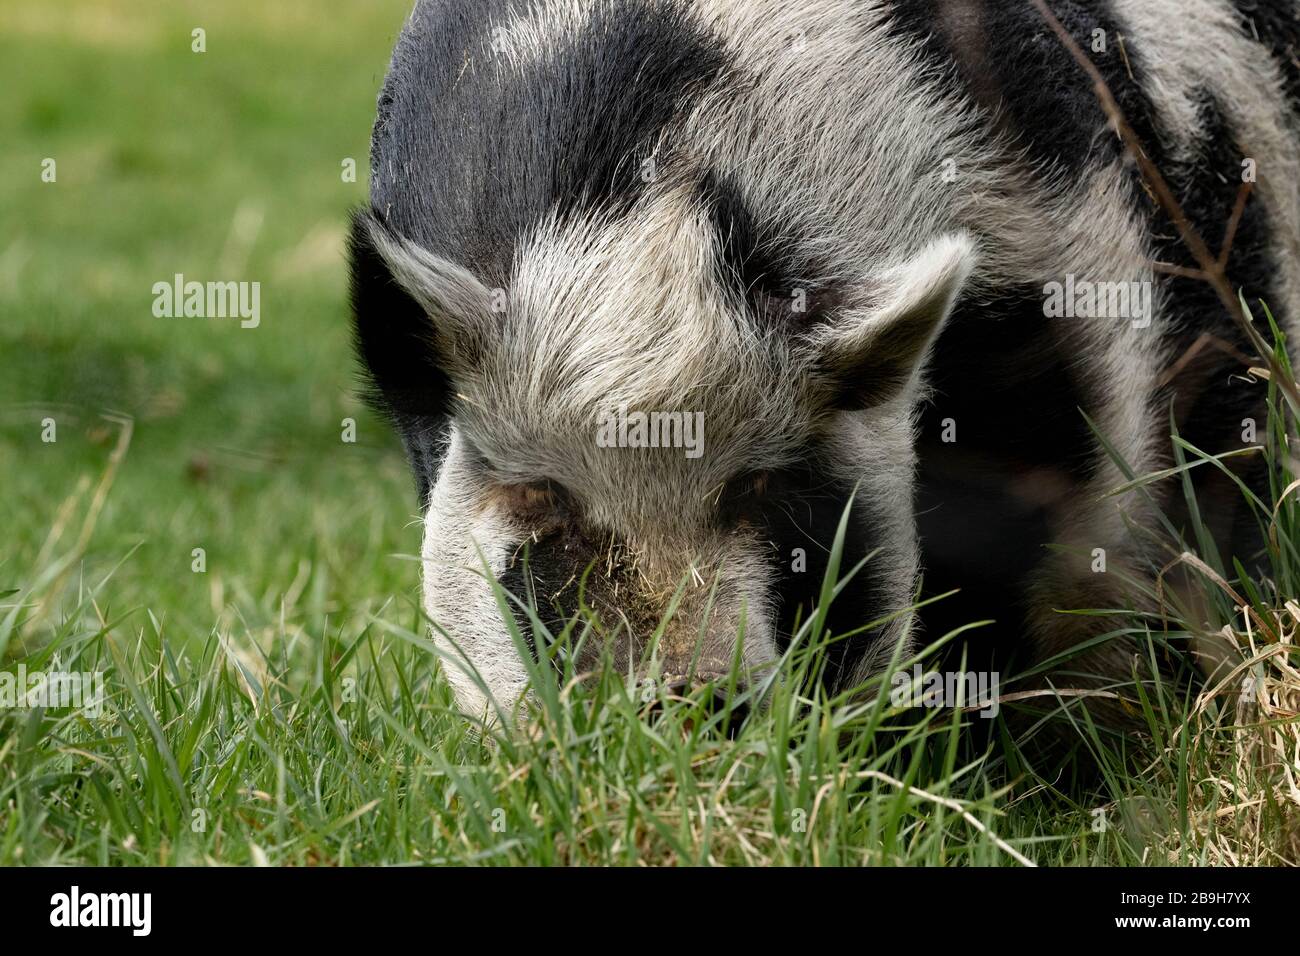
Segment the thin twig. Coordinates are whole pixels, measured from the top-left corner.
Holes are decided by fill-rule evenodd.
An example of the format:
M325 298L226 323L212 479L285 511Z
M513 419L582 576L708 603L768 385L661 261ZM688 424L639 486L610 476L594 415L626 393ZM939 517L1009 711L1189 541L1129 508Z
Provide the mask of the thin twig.
M1202 281L1206 280L1206 274L1201 270L1159 261L1150 261L1148 264L1151 269L1156 272Z
M1241 186L1226 230L1218 261L1221 268L1226 269L1234 239L1244 212L1246 204L1252 192L1254 183L1246 180Z
M1207 345L1227 354L1248 367L1251 365L1251 359L1242 353L1230 343L1208 332L1203 332L1197 338L1172 365L1163 372L1157 382L1158 386L1162 387L1179 375L1183 370Z

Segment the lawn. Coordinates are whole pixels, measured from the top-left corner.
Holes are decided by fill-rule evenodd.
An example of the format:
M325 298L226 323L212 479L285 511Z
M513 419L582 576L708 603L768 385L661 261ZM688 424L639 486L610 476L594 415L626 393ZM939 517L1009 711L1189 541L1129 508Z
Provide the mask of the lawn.
M374 97L410 0L300 4L72 0L56 5L0 0L0 129L0 418L0 665L103 674L107 699L101 716L62 709L0 710L0 864L80 862L110 864L601 863L1176 864L1297 860L1294 808L1272 799L1278 771L1240 760L1232 704L1206 703L1204 736L1176 693L1148 702L1155 744L1139 773L1105 757L1099 779L1081 784L1059 766L1027 765L1002 748L971 746L956 713L899 711L882 691L854 700L801 695L797 679L782 685L771 706L737 730L688 699L655 709L610 673L578 686L540 669L537 713L520 734L488 733L454 712L417 604L419 528L412 483L394 435L358 401L348 338L342 246L347 210L364 199ZM261 282L260 320L155 316L153 285L184 277ZM785 664L795 679L817 664L817 641ZM1262 592L1286 641L1300 620ZM1268 725L1283 745L1295 732L1295 714ZM1248 813L1218 812L1251 800Z

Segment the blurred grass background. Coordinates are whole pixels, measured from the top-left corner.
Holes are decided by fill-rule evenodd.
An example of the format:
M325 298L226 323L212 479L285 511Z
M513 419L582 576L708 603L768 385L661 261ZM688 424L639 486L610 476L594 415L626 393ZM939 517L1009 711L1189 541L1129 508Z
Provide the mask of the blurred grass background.
M369 134L377 91L410 0L288 2L139 0L68 0L55 4L0 0L0 125L6 140L0 155L0 544L0 592L24 582L63 502L103 471L118 433L105 411L133 417L134 435L78 573L93 581L116 566L113 614L145 606L166 623L172 640L209 633L232 601L243 614L277 614L281 595L300 601L314 624L337 607L365 610L377 595L415 591L415 567L395 556L418 549L414 496L396 440L355 398L355 371L349 351L343 242L347 210L366 198ZM241 329L237 319L154 317L152 285L177 273L196 280L261 281L261 326ZM208 573L191 573L191 551L205 548ZM356 444L340 440L345 416L358 420ZM57 442L41 442L41 420L57 421ZM206 31L206 53L191 51L193 29ZM57 162L57 182L40 179L46 157ZM356 182L344 182L342 162L356 161Z

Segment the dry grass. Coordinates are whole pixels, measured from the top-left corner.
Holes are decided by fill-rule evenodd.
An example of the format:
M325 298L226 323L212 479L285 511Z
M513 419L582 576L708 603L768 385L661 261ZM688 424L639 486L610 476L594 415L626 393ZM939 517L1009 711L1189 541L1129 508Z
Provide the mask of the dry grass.
M1300 681L1300 605L1292 600L1276 611L1266 623L1271 634L1263 634L1250 613L1242 613L1240 630L1230 627L1201 639L1198 654L1203 661L1213 661L1214 675L1149 771L1176 792L1186 790L1186 825L1169 828L1163 845L1152 846L1156 854L1163 852L1171 864L1192 856L1210 865L1300 865Z

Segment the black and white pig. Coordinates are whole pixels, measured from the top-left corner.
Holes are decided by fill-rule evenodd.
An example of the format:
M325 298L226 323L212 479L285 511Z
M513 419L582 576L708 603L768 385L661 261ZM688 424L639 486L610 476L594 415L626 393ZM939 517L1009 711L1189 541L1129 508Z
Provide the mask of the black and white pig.
M899 611L892 621L835 645L830 677L842 687L875 674L919 629L906 610L922 591L963 590L922 622L931 635L978 618L996 618L994 633L1039 661L1080 643L1103 625L1058 609L1122 606L1119 578L1150 566L1150 545L1133 528L1153 506L1141 494L1106 495L1125 480L1114 454L1140 474L1169 463L1171 411L1183 436L1210 453L1242 446L1242 418L1257 415L1260 389L1236 374L1249 347L1207 285L1152 264L1193 265L1102 111L1089 80L1028 0L419 0L398 41L373 128L370 206L355 216L351 244L355 337L360 357L414 464L424 525L423 604L452 660L446 673L467 712L487 704L469 664L504 708L522 695L527 677L483 568L557 624L584 599L608 625L615 662L634 670L671 601L678 601L650 665L663 677L717 675L739 650L747 675L762 674L789 643L793 621L816 601L837 523L856 487L843 567L872 557L831 607L830 630L843 634ZM1264 298L1294 337L1300 308L1300 75L1296 5L1275 0L1050 0L1054 12L1095 63L1196 227L1217 250L1244 177L1257 180L1233 243L1229 272L1248 299ZM1134 648L1116 639L1088 652L1081 667L1103 680L1131 674Z

